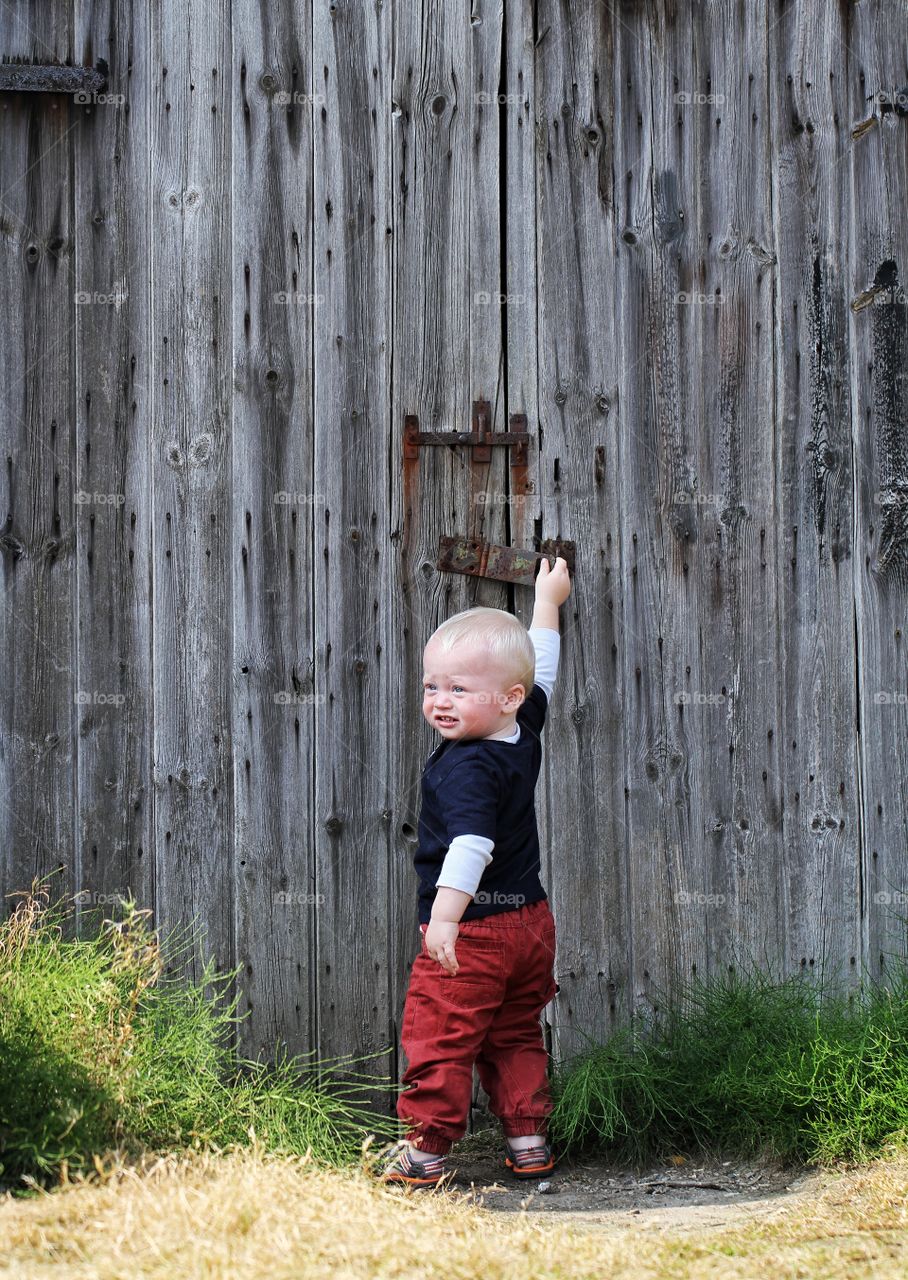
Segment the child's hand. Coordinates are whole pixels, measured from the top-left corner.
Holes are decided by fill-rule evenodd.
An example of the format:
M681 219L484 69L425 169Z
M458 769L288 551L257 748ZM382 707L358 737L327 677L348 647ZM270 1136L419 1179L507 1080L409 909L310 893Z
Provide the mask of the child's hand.
M427 950L430 956L442 965L443 969L452 975L457 973L459 966L457 962L454 945L459 931L459 923L439 920L430 919L424 938Z
M566 600L571 590L571 582L566 560L557 556L554 567L550 567L547 557L543 557L539 565L538 574L535 581L535 597L537 601L543 601L559 606Z

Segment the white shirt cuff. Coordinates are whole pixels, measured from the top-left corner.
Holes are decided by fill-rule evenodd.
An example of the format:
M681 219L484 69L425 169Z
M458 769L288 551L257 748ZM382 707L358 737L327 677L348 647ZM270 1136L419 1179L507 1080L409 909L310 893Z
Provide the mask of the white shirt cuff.
M492 859L493 840L475 835L458 835L451 842L438 876L437 887L450 887L474 896L483 873Z

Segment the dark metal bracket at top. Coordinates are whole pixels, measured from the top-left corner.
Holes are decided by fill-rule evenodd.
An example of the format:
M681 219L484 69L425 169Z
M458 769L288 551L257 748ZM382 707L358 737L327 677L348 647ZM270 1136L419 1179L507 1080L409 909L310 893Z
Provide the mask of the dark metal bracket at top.
M37 65L29 63L9 62L0 63L0 92L19 92L23 91L51 93L90 93L100 91L107 83L108 65L102 58L95 67L58 65Z
M420 446L444 445L448 446L465 445L471 446L473 462L487 462L491 460L491 446L510 446L514 448L510 458L511 467L525 467L527 460L527 446L531 438L526 428L526 414L511 414L510 419L511 430L504 432L490 431L491 411L489 402L484 400L473 401L471 431L424 432L419 430L419 418L415 415L406 415L404 423L404 458L409 461L418 459Z

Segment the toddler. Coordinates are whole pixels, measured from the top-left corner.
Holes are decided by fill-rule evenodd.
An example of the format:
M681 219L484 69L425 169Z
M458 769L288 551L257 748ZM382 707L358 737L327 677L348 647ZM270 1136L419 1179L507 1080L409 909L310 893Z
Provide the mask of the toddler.
M530 630L501 609L473 608L446 620L431 637L424 652L423 714L443 738L424 768L415 868L418 874L421 950L413 962L403 1014L401 1041L408 1063L396 1108L409 1136L396 1146L382 1178L421 1187L436 1184L446 1172L446 1154L467 1128L474 1062L494 1113L501 1121L507 1146L506 1163L516 1177L535 1177L555 1168L545 1131L551 1104L546 1053L538 1015L554 995L555 925L539 875L540 855L533 794L541 763L541 735L557 670L560 650L559 609L572 589L566 562L558 557L553 568L542 558L535 586L535 607Z

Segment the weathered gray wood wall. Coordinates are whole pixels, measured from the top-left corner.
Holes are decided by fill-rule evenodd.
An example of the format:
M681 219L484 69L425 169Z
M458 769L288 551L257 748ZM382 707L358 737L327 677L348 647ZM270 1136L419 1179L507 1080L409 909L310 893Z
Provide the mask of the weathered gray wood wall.
M433 564L442 532L519 545L561 535L580 547L538 799L545 876L559 928L555 1042L562 1053L652 1007L671 978L756 960L775 970L878 977L906 947L908 876L908 456L905 273L908 268L908 20L901 0L598 4L309 4L299 0L23 2L0 13L0 55L111 66L106 99L0 93L4 431L0 885L8 895L55 868L54 893L79 892L88 911L131 891L165 933L200 925L220 970L241 964L242 1052L268 1055L277 1040L325 1055L395 1049L408 966L418 946L413 866L421 766L433 742L420 713L421 647L443 617L476 601L531 615L530 591L438 573ZM534 436L528 494L511 493L507 452L475 465L468 450L424 448L417 464L402 460L403 415L416 412L423 428L464 429L474 400L490 400L496 430L524 411Z

